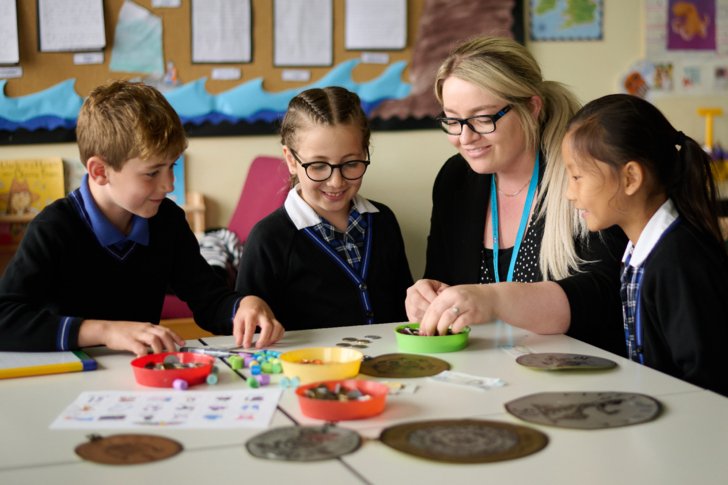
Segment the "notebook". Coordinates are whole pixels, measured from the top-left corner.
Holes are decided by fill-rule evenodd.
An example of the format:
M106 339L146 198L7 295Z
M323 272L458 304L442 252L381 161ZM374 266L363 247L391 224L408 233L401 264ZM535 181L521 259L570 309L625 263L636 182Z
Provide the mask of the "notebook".
M18 377L95 370L97 366L97 362L85 353L81 351L62 351L60 352L0 352L0 379Z

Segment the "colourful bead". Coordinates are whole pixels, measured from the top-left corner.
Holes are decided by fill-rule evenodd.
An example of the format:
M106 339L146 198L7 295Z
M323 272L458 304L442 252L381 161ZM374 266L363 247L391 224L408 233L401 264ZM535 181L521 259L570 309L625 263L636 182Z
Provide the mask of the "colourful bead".
M206 381L208 385L213 385L217 384L219 379L217 374L215 373L211 373L206 377Z
M172 387L175 389L180 390L184 390L188 389L189 385L187 381L183 379L178 379L173 380Z
M233 370L239 370L243 368L243 361L244 360L239 357L235 356L228 357L228 361L230 365Z
M274 374L279 374L283 372L282 365L281 363L276 363L271 366L271 373Z
M272 373L272 364L269 363L269 362L265 362L261 364L261 369L263 373L268 374Z
M259 383L260 385L265 386L269 385L270 383L270 375L266 374L262 374L255 376L255 378Z
M259 364L255 364L250 366L250 371L252 375L259 375L261 372L261 367Z
M257 388L260 387L260 384L258 380L254 377L249 377L246 381L249 387L253 388Z

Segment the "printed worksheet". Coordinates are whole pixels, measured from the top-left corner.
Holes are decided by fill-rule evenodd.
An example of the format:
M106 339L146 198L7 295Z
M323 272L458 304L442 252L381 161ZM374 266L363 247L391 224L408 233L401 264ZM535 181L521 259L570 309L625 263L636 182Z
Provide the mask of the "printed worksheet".
M90 391L81 393L77 399L62 412L50 426L51 429L132 429L156 427L194 429L265 428L269 426L282 392L281 388L263 388L231 391L182 391L170 390L148 391Z

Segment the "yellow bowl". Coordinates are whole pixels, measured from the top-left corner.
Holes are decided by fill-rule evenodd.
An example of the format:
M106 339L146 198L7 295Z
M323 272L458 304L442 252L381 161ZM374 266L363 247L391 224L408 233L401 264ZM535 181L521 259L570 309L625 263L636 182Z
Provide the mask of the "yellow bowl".
M302 384L320 381L339 380L352 378L358 375L363 356L362 352L353 349L337 347L314 347L285 352L280 357L284 375L289 378L297 377ZM320 363L313 363L309 361L320 361Z

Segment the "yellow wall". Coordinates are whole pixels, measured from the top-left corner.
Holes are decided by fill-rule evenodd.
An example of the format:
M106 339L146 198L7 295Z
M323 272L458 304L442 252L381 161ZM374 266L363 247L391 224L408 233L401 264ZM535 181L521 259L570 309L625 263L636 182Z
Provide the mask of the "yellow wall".
M432 183L443 161L454 152L443 133L438 130L404 132L375 132L373 136L372 165L365 178L361 194L389 205L396 213L402 228L413 274L416 278L422 275L431 204L430 200ZM543 67L545 78L560 81L570 86L583 102L618 91L619 80L632 64L643 57L643 0L610 0L605 2L604 40L600 42L548 42L530 43L529 47ZM191 138L187 155L187 189L205 193L208 209L207 226L224 226L232 214L250 161L257 155L280 155L279 139L274 136ZM673 123L687 134L702 142L704 122L696 113L696 106L720 106L726 114L715 122L715 134L725 142L728 131L728 98L685 96L656 99L655 104L663 110ZM51 156L79 159L74 144L30 145L0 147L0 159Z

